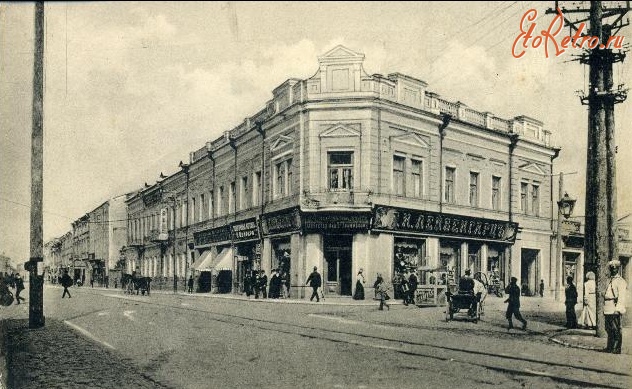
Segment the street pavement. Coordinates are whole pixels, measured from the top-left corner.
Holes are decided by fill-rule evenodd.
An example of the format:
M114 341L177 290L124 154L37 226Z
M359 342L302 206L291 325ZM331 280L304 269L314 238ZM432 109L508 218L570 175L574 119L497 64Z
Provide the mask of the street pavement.
M111 352L112 345L94 339L70 321L47 316L45 327L38 329L28 329L28 303L0 308L0 385L13 389L32 388L125 388L166 387L146 374L140 373L132 361ZM486 299L484 315L479 323L464 327L458 318L451 322L444 322L443 308L426 308L404 307L397 301L391 301L391 310L377 311L378 302L373 300L355 301L349 298L328 298L318 303L305 300L281 299L277 300L248 298L244 296L228 295L190 294L178 293L179 298L202 304L214 301L231 301L237 303L244 299L243 304L296 304L306 309L320 307L359 307L363 309L345 309L324 313L315 312L310 314L313 318L325 319L337 324L348 323L371 323L393 327L416 329L420 331L442 327L455 333L460 331L472 337L472 342L484 342L490 339L476 339L491 336L496 339L516 339L529 337L533 341L595 351L594 358L601 358L605 355L596 351L605 348L605 339L594 337L594 331L564 329L564 304L548 298L523 297L521 311L529 323L527 331L508 330L504 314L505 305L503 299L490 296ZM609 356L616 365L630 366L630 329L626 328L624 334L623 356ZM81 293L96 292L120 293L120 291L84 287ZM47 286L46 293L61 293L61 288ZM174 295L165 291L153 291L152 294ZM72 318L73 312L69 311L67 317ZM71 294L78 289L72 287Z

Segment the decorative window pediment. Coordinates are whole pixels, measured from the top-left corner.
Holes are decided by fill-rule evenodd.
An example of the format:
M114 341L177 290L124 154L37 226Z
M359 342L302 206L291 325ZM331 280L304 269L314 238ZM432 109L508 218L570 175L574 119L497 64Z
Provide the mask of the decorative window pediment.
M409 133L405 134L391 137L391 142L398 142L407 144L416 147L426 148L430 148L430 144L421 136L417 134L413 133Z
M519 167L521 170L539 175L546 175L545 171L539 166L535 163L526 163L522 165Z
M359 137L361 133L357 130L342 124L338 124L322 132L320 135L321 138L328 137L344 137L357 136Z
M289 145L293 145L293 140L290 136L281 135L272 143L271 147L271 151L275 151L283 148Z

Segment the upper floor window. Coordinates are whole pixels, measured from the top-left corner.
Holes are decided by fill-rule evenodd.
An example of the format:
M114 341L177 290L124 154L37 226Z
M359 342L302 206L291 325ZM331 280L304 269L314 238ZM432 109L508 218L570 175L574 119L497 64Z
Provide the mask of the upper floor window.
M479 206L478 201L479 195L478 197L479 185L479 173L475 172L470 172L469 193L469 204L472 206Z
M423 162L420 160L412 159L411 164L411 172L412 182L413 196L417 197L421 197L423 194Z
M526 214L527 212L527 206L528 188L528 184L523 182L524 183L521 183L520 206L520 210L524 213Z
M194 223L198 220L196 220L197 216L196 211L196 199L197 198L193 197L191 199L191 207L190 211L191 211L190 215L191 219L191 223Z
M235 199L236 195L235 190L235 183L234 181L230 183L229 187L228 212L230 213L234 213L235 211Z
M538 216L539 216L540 205L539 192L539 186L537 185L532 185L532 203L531 208L533 215Z
M405 157L395 155L393 158L393 193L397 195L405 195L405 182L404 175Z
M217 216L221 216L223 213L223 203L224 191L224 187L220 186L218 191L216 204Z
M500 208L501 192L501 178L496 176L492 176L492 188L491 201L492 209L495 210L499 210Z
M330 190L339 190L348 191L353 189L353 152L328 152L328 182Z
M445 202L451 203L455 203L455 184L456 168L450 167L445 167L445 187L444 198Z
M208 219L212 219L214 214L214 192L212 191L210 191L208 199Z
M281 162L276 163L274 169L274 177L275 181L273 186L274 196L275 198L287 196L291 194L292 188L292 159L288 159Z
M239 206L239 210L248 208L248 203L247 205L248 197L248 177L244 175L241 179L240 185Z
M261 183L261 171L258 171L253 174L253 183L252 198L252 202L253 206L257 206L260 205L261 197L261 188L262 190Z

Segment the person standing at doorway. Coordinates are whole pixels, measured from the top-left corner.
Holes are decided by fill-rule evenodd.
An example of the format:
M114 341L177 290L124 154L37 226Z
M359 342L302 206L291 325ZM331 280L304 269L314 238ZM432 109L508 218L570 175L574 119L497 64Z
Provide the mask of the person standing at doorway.
M25 289L24 288L24 284L23 280L19 274L18 273L15 277L15 283L16 295L15 293L16 304L20 305L20 301L25 301L25 299L24 298L20 296L20 292Z
M508 305L506 313L506 318L509 324L508 329L509 330L513 329L513 323L512 318L514 315L518 321L522 322L522 330L526 330L527 326L527 322L521 315L520 310L520 300L521 290L517 283L517 278L511 276L510 283L505 290L505 293L509 296L505 301Z
M71 298L70 291L69 293L68 287L69 287L73 284L73 280L72 279L68 274L68 270L65 270L63 275L61 279L61 284L64 288L62 296L63 299L67 293L70 299Z
M408 293L408 303L414 305L415 303L415 296L418 285L418 279L415 271L412 271L408 279L409 292Z
M567 285L565 291L566 320L566 328L573 329L577 328L577 321L575 309L577 302L578 295L576 287L573 283L573 277L571 276L566 277Z
M187 287L188 285L188 293L193 293L193 289L194 283L193 277L191 274L188 280Z
M602 351L616 354L620 354L622 345L621 316L626 313L625 303L625 299L627 291L627 283L619 274L620 261L616 260L612 260L608 264L610 274L610 278L604 294L604 301L603 312L605 319L605 327L607 334L607 347Z
M317 272L317 268L318 267L314 266L313 271L308 277L307 282L306 280L306 285L308 285L313 288L313 292L310 298L310 302L311 300L312 302L315 296L318 303L320 299L318 293L318 288L320 288L322 284L322 280L321 275Z

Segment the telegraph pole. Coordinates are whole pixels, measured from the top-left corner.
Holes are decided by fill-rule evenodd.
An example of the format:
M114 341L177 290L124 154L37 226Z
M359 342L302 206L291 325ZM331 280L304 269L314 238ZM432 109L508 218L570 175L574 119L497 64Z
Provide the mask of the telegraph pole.
M614 105L623 102L627 96L627 92L620 84L615 91L613 80L613 63L624 61L625 55L622 51L616 52L606 45L612 36L630 22L623 22L623 18L630 9L630 1L620 2L619 6L604 9L601 1L591 1L589 9L575 8L569 11L562 6L563 14L579 13L588 14L587 18L570 21L565 15L564 19L573 31L581 31L582 22L589 21L589 36L599 38L599 44L590 49L585 49L578 62L589 66L590 73L588 94L580 96L581 103L589 107L588 126L585 216L585 263L597 269L597 335L601 337L605 336L605 329L602 315L604 302L603 297L609 277L607 263L612 259L618 259L616 224L617 218L616 199L617 195L615 150ZM549 9L546 13L557 13L561 2L555 2L555 10ZM608 24L607 19L615 17L614 21Z
M39 328L45 325L45 319L43 313L43 275L38 275L38 263L43 262L43 217L42 213L43 193L43 75L44 35L44 2L36 2L35 7L35 22L33 89L32 105L31 184L30 235L30 260L25 266L29 272L29 328Z

